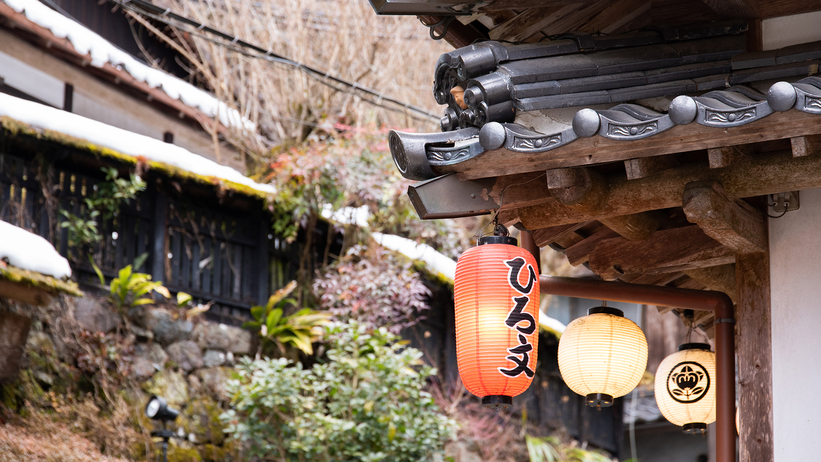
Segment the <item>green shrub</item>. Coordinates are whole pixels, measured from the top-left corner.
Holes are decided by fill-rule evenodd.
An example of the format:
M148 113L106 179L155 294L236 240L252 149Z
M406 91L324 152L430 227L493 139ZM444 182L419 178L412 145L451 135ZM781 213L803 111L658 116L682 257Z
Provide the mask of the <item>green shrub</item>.
M228 387L233 397L233 409L221 416L228 424L228 432L247 445L252 456L285 461L372 461L417 462L431 459L434 454L441 453L445 442L453 436L456 423L440 413L430 394L424 391L426 380L435 370L421 364L421 351L405 347L398 337L383 329L370 332L362 325L334 323L326 327L325 336L329 343L326 359L308 370L285 359L243 360L238 369L239 379L230 381Z

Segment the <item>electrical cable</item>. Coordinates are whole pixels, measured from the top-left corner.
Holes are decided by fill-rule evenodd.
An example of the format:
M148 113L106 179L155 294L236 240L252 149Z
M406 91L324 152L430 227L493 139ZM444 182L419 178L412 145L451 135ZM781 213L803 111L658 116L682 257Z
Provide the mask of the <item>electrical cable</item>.
M394 111L416 113L409 115L417 119L439 121L440 117L419 107L382 94L375 90L358 84L273 52L235 36L226 33L143 0L106 0L125 9L153 19L172 27L179 27L187 32L249 57L266 60L298 69L325 85L338 91L357 95L364 101L375 106ZM381 103L386 102L400 107L391 107L387 106ZM217 38L208 37L205 33Z

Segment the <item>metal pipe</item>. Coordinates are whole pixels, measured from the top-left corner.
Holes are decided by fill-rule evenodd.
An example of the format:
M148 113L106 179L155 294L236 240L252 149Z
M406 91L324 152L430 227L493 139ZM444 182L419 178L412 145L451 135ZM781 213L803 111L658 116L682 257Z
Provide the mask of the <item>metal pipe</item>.
M521 247L525 250L531 253L534 257L537 263L538 267L538 273L541 274L541 264L540 247L536 243L533 237L531 232L527 230L523 230L520 235Z
M716 462L736 462L735 431L735 387L734 322L733 303L727 295L721 292L684 289L593 280L556 277L540 275L540 292L555 295L631 303L669 306L702 311L711 311L715 313L716 385L717 416L716 425Z

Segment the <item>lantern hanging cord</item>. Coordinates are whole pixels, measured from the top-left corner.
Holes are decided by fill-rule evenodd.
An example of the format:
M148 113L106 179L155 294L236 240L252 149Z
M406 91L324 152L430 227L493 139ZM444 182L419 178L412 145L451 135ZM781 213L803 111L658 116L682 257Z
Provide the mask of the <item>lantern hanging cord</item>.
M500 234L496 234L498 227L501 226L505 228L506 232L505 236L509 235L509 232L507 232L507 228L503 226L498 224L498 216L502 208L503 204L504 196L508 189L512 187L525 185L538 179L544 176L546 176L546 172L543 172L535 177L523 182L510 184L505 187L501 192L499 198L499 207L497 208L491 221L480 230L480 234L473 237L479 238L485 236L484 229L491 224L494 224L494 234L498 235Z
M211 42L230 50L252 58L261 59L295 68L303 72L320 83L338 91L356 95L364 102L384 109L403 113L420 120L430 120L439 121L440 117L427 111L422 108L394 98L386 96L381 92L360 85L316 68L294 60L252 43L199 22L143 0L108 0L122 8L160 22L169 26L178 28L190 34ZM389 102L392 106L384 104Z

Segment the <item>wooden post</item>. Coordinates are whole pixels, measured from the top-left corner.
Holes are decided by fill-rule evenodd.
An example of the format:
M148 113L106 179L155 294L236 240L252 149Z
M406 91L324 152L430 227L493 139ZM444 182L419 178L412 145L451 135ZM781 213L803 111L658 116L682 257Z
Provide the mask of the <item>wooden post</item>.
M772 462L774 458L773 421L772 354L769 252L756 253L758 254L736 255L736 274L738 293L738 303L736 312L738 339L737 347L739 392L739 415L740 427L739 438L740 462Z

